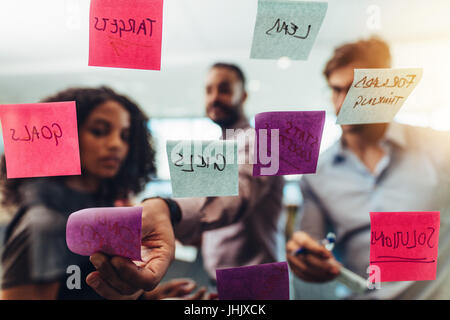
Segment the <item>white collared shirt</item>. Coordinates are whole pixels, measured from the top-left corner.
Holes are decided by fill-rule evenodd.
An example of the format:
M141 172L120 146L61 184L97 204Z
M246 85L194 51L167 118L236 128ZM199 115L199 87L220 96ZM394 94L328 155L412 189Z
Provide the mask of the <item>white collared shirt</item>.
M317 239L324 237L329 228L335 230L343 265L367 279L366 269L369 265L370 231L370 212L409 211L441 211L440 245L438 258L437 277L435 281L402 282L382 283L382 290L372 290L365 298L392 299L396 298L403 299L450 299L450 156L450 134L429 129L391 123L381 143L386 153L372 174L356 155L346 148L338 141L320 156L318 167L316 174L303 176L300 183L304 200L299 229L307 232Z

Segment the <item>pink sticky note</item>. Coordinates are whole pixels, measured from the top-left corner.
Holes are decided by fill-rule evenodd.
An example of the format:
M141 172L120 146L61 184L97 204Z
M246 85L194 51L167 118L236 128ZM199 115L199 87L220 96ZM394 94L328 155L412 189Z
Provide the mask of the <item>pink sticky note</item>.
M111 255L117 255L129 258L137 261L141 261L141 236L142 214L142 207L112 207L108 208L93 208L85 209L72 213L68 219L66 229L66 240L68 248L75 253L88 256L96 252L102 252Z
M163 18L163 0L91 0L89 31L89 66L96 66L126 68L154 70L160 70L161 58L161 49Z
M234 268L220 269L216 270L218 296L220 300L289 300L289 282L288 267L286 262L272 263Z
M440 212L370 212L371 226L370 265L379 267L380 282L397 281L435 280L436 276L440 219Z
M313 173L316 172L317 163L325 118L325 111L297 111L295 112L270 112L260 113L255 116L255 123L256 135L255 152L254 159L257 161L253 167L253 176L270 175L283 175ZM278 148L272 148L272 129L279 129ZM270 170L271 167L275 169L274 161L278 161L278 171ZM270 162L263 157L272 158ZM266 133L267 138L263 135Z
M7 173L7 178L16 178L71 175L81 175L77 123L75 102L70 102L43 103L33 104L0 105L0 112L4 143Z

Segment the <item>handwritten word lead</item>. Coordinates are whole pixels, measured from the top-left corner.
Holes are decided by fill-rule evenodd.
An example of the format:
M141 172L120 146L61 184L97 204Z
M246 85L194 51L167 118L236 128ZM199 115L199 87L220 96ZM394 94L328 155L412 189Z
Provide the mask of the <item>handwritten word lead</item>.
M306 39L309 35L311 29L311 25L308 25L308 29L306 35L302 36L296 35L297 31L299 28L297 25L291 22L290 26L285 22L283 21L282 25L281 23L281 19L277 19L274 25L271 29L267 30L266 33L268 35L272 35L272 31L276 28L275 32L279 33L283 32L284 29L285 35L287 35L292 36L299 39ZM291 27L291 33L289 30Z

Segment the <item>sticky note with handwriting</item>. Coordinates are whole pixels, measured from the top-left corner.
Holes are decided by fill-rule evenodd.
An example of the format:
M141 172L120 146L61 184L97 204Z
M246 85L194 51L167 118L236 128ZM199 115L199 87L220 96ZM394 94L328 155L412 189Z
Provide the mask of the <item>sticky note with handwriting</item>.
M264 264L223 269L217 269L216 272L218 296L219 300L289 300L289 282L288 267L286 262L277 262Z
M354 69L354 80L339 112L336 123L344 125L351 124L380 123L384 123L391 122L407 98L422 78L423 69L419 68L384 69L377 68L373 69Z
M434 280L436 276L438 249L440 218L440 212L370 212L371 226L370 265L379 267L380 282L399 281Z
M327 11L328 3L324 2L288 1L275 1L259 0L258 5L257 14L250 57L257 59L277 59L281 57L288 57L294 60L307 60L323 21Z
M255 116L256 142L254 159L256 160L253 169L253 176L270 175L282 175L315 173L318 159L325 118L325 111L286 111L284 112L268 112L260 113Z
M218 196L237 196L239 192L238 185L237 141L232 140L203 141L183 140L171 141L169 140L166 145L172 186L172 192L174 197L195 197Z
M7 178L22 178L47 176L80 175L81 171L78 138L76 110L75 102L63 102L9 105L0 105L0 111L6 160Z
M73 213L69 216L66 227L66 242L69 249L76 254L88 256L100 251L109 255L117 255L129 258L136 261L141 261L141 237L142 215L142 207L108 207L106 208L90 208L81 210Z
M161 60L161 49L163 18L163 0L91 0L90 12L89 33L89 66L96 66L140 69L153 70L160 70Z

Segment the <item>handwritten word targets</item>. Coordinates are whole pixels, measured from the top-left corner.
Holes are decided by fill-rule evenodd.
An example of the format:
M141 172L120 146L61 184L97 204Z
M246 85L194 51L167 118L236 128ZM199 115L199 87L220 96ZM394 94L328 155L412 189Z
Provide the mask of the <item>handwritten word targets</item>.
M270 112L260 113L255 116L256 138L256 145L254 159L258 159L253 168L253 176L268 175L285 175L294 174L315 173L318 159L325 118L325 111L298 111L296 112ZM279 159L279 167L278 171L271 174L266 169L270 164L263 159L270 154L271 162ZM272 137L274 129L278 129L279 141L273 141ZM278 147L273 147L273 142L278 142Z
M142 214L142 207L112 207L110 208L92 208L80 210L73 213L69 216L66 227L66 240L68 248L73 252L80 255L89 256L97 252L102 252L111 255L116 255L129 258L136 261L141 261L141 236Z
M405 68L401 69L354 69L354 80L339 112L337 119L337 124L353 124L376 123L391 122L407 98L422 78L423 69L418 68Z
M324 2L277 1L273 1L259 0L256 22L254 31L252 47L250 57L258 59L277 59L281 57L288 57L295 60L307 60L310 52L317 36L327 11L328 3Z
M370 265L378 266L380 270L381 282L398 281L435 280L436 276L440 219L440 212L370 212L371 226Z
M68 175L81 175L76 110L75 102L56 102L54 103L22 104L12 105L0 105L0 112L5 151L7 178L19 178Z
M221 269L216 270L217 286L219 300L289 300L289 284L288 267L286 262L278 262L276 263L271 263L233 268Z
M237 142L229 140L203 141L177 140L179 141L167 141L167 150L172 187L172 192L174 197L194 197L217 196L234 196L238 195L238 173L237 150Z
M161 58L162 24L163 26L163 0L91 0L90 14L89 53L89 66L95 66L128 68L152 70L160 70Z

